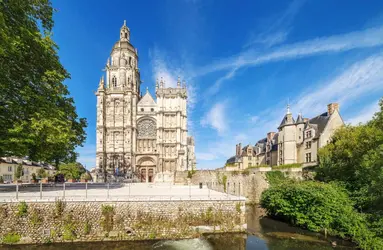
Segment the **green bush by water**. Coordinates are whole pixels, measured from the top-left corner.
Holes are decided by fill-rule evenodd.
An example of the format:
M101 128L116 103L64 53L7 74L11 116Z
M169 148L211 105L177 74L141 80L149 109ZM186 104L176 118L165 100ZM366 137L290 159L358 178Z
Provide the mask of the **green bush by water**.
M280 184L274 184L267 190L262 193L261 204L267 211L269 215L296 226L303 227L315 232L324 232L344 238L350 239L359 244L362 249L383 249L383 240L375 235L376 234L368 228L365 215L357 212L354 208L354 204L349 197L346 191L335 184L328 184L310 181L299 182L287 181Z

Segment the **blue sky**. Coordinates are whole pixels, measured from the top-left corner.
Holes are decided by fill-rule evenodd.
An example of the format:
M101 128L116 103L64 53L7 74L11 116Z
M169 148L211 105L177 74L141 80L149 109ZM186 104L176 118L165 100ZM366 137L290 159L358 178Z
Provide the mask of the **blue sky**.
M197 168L202 169L222 167L226 159L235 153L235 143L253 144L271 131L276 131L288 101L295 116L300 112L306 117L312 117L326 111L326 105L331 102L339 102L342 116L345 122L355 124L369 120L378 108L378 99L383 96L383 1L378 0L362 1L305 0L287 1L278 0L220 1L207 0L121 1L113 0L103 1L53 0L53 5L57 10L55 16L54 38L60 48L59 53L62 63L71 74L71 78L65 82L75 100L79 116L88 118L87 140L83 148L78 149L80 162L91 168L95 163L95 144L96 98L94 94L103 69L112 47L119 37L119 30L125 19L131 31L131 42L138 50L143 92L147 86L153 94L156 77L164 77L168 86L174 86L178 76L186 80L189 94L189 133L196 138Z

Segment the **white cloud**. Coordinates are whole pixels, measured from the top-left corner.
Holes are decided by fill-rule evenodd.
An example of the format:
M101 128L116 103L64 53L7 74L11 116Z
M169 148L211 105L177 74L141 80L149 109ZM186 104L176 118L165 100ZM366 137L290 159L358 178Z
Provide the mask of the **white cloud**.
M250 116L250 119L249 119L251 123L257 123L258 119L259 121L259 116Z
M304 117L313 117L327 111L327 104L333 102L339 102L342 115L342 107L351 106L354 101L371 92L378 93L383 91L383 54L377 54L356 62L345 68L336 75L320 82L301 92L297 97L290 101L294 117L302 110ZM287 102L279 103L262 112L253 117L257 124L252 123L253 116L249 116L247 122L239 123L236 128L232 126L216 141L208 145L206 153L215 154L216 158L211 161L214 167L222 167L227 158L234 155L234 150L235 144L242 142L244 146L248 143L253 144L260 139L264 138L267 132L276 131L286 111L286 107ZM346 123L350 123L355 124L369 120L379 108L377 102L376 102L364 108L353 117L346 120ZM203 165L208 167L210 161L206 160ZM231 122L229 117L225 118L226 123ZM241 134L237 135L232 131L241 131ZM236 124L232 122L231 125Z
M176 87L177 85L177 80L178 76L183 78L182 71L180 68L176 68L170 67L166 54L160 51L156 48L155 48L149 52L152 61L153 81L159 80L163 79L165 83L165 87Z
M225 112L226 112L226 102L219 102L221 103L216 103L205 115L201 121L201 125L204 126L208 126L216 130L220 134L221 134L227 130L227 120Z
M260 33L255 34L253 33L250 37L249 41L245 44L244 48L249 47L255 45L257 46L262 45L268 48L273 46L284 42L287 38L290 32L292 23L299 11L306 1L304 0L296 0L291 2L287 8L281 13L277 13L273 16L264 22L260 21L263 25Z
M381 46L383 45L383 26L344 34L318 38L293 44L280 46L262 53L252 49L243 52L236 56L225 59L221 59L219 63L214 63L203 68L196 72L195 76L202 75L217 71L225 70L229 70L229 73L217 80L213 86L209 89L209 93L214 94L218 92L220 87L225 80L231 79L240 68L254 66L284 60L291 60L326 53L332 53L346 51L354 49Z
M173 87L173 88L177 86L178 76L182 82L185 81L187 88L188 102L187 106L188 110L187 111L189 115L188 122L188 127L189 131L193 132L193 122L190 118L190 114L193 112L196 102L197 97L196 95L197 89L191 77L191 73L189 69L189 63L185 61L179 62L173 59L171 59L165 51L160 51L157 47L149 51L149 57L151 58L151 62L153 75L153 82L163 79L165 83L165 87Z
M322 111L325 105L331 102L338 102L341 106L351 105L352 101L353 100L365 94L376 91L383 90L383 54L379 54L377 55L371 56L350 66L337 76L329 80L322 83L317 87L313 87L304 93L293 103L292 107L296 110L301 110L311 115L317 114ZM314 91L310 90L312 89L317 89Z
M372 119L372 118L376 112L377 112L380 110L379 101L377 101L365 107L359 112L352 117L348 118L346 121L347 124L357 125L360 123L365 123Z

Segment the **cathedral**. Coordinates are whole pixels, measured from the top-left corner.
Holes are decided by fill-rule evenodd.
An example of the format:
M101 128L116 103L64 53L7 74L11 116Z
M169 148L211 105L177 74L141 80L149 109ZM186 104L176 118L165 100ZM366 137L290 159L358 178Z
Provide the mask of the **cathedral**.
M130 43L130 31L125 22L120 30L119 40L114 44L105 68L105 79L102 75L96 94L97 100L96 154L96 182L123 181L129 179L144 182L173 182L175 171L191 170L195 167L194 138L188 137L187 122L187 91L185 82L181 83L179 77L175 88L167 87L162 79L155 84L155 100L147 88L144 95L141 94L141 83L137 49Z

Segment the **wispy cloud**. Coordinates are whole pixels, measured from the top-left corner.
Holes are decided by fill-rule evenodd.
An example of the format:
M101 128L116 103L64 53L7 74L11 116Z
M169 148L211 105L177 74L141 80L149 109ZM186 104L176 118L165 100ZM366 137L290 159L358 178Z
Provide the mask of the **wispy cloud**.
M209 92L214 94L218 92L223 82L233 77L238 69L245 67L252 67L263 64L285 60L290 60L317 55L327 53L332 53L346 51L354 49L381 46L383 45L383 26L377 27L345 34L318 38L293 44L280 46L262 53L254 50L247 50L238 55L207 66L197 71L197 75L201 73L201 75L217 71L225 70L229 70L229 73L216 81L209 90Z
M346 121L347 124L357 125L360 123L365 123L372 119L372 118L376 112L377 112L380 110L379 101L376 101L365 107L362 110L352 117L348 118Z
M219 134L223 134L227 129L227 125L226 110L227 102L221 102L213 105L211 109L207 112L200 122L202 126L207 126L212 128L216 130Z
M302 7L306 1L304 0L293 0L289 5L282 13L278 13L273 16L268 20L261 22L263 27L261 28L261 32L256 34L252 33L249 40L244 46L244 49L254 45L262 45L267 48L271 47L278 44L283 43L287 38L290 32L292 23L299 11Z
M166 52L156 48L156 47L149 51L149 56L151 60L152 69L153 75L153 82L163 79L165 83L165 87L173 87L173 88L177 86L178 77L180 77L181 81L186 81L188 100L187 111L189 115L188 124L188 129L193 132L193 122L190 118L190 114L193 112L197 99L196 95L197 89L190 75L189 70L190 65L185 61L180 62L170 58Z
M356 62L347 67L341 68L336 75L320 81L309 88L304 90L290 101L291 107L294 115L301 111L305 117L312 117L326 111L328 103L335 102L339 102L342 115L342 107L350 106L356 100L371 92L383 92L383 54L377 54ZM225 117L225 122L237 126L231 126L222 134L218 140L208 145L205 153L214 155L211 161L215 163L214 167L222 167L226 159L234 154L234 148L235 144L240 142L253 144L258 140L265 137L267 132L272 131L277 131L277 127L281 121L286 110L285 106L287 102L283 101L259 113L253 114L248 116L247 122L236 123L231 121L229 116ZM369 120L378 109L377 101L364 109L354 117L345 121L348 123L355 124ZM209 159L202 164L209 167ZM236 131L242 131L238 136Z

